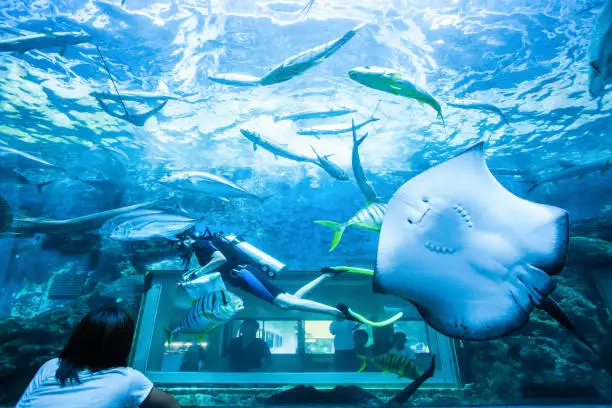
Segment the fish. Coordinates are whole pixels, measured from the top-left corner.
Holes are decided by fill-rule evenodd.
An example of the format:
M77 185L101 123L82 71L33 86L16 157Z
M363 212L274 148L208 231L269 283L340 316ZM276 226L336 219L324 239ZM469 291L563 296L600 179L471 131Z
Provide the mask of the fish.
M411 82L404 73L394 70L386 68L366 66L355 68L349 71L349 77L353 80L367 87L416 100L420 103L428 105L436 111L444 126L445 124L440 103L429 93L426 90Z
M8 202L4 197L0 196L0 233L4 233L10 230L13 220L13 213Z
M578 164L562 161L559 162L564 169L556 173L532 180L519 180L523 183L527 183L531 185L527 192L531 192L540 186L547 183L552 183L577 177L579 179L588 174L599 172L603 176L612 166L612 159L607 158L605 159L599 160L584 164Z
M346 228L353 227L369 231L380 232L386 212L386 204L376 203L371 203L359 211L347 221L343 223L333 221L321 220L314 221L315 223L332 229L334 233L329 251L330 252L334 250L339 243Z
M122 277L108 284L103 284L100 292L100 296L116 298L117 302L121 302L125 300L131 300L143 295L145 288L145 275L131 275Z
M14 169L25 170L57 170L65 172L67 170L62 167L53 164L31 154L12 148L4 146L0 146L0 168L14 170Z
M503 120L506 125L510 125L506 117L502 111L496 106L492 104L487 103L476 100L468 99L454 99L456 100L446 102L447 105L458 108L479 110L492 112L496 114Z
M373 284L373 292L398 296L414 305L426 323L442 334L455 339L482 341L502 338L518 331L528 322L530 314L536 307L544 311L573 333L580 342L596 353L596 349L582 336L552 296L556 285L553 279L564 268L569 246L569 221L567 211L561 208L532 202L515 196L498 182L488 169L484 154L484 142L479 142L458 155L412 178L399 188L388 203L380 234Z
M117 226L130 219L137 218L137 217L155 214L159 214L163 212L162 210L154 209L146 209L146 208L127 212L113 217L107 220L97 231L98 234L102 236L106 236L110 235Z
M54 182L53 181L49 181L41 183L33 183L24 176L16 171L0 167L0 183L6 183L35 186L37 188L38 192L42 192L43 188L47 185Z
M247 191L247 190L222 176L200 171L181 171L162 177L158 182L172 188L180 190L201 193L213 196L225 200L231 197L236 198L253 198L262 202L271 197L260 197Z
M146 102L152 102L174 100L182 100L183 96L178 95L157 93L153 92L137 91L128 91L124 90L120 92L120 96L113 92L108 92L94 91L90 92L90 96L102 100L109 100L117 102L123 101Z
M59 52L62 56L68 46L89 42L94 38L82 30L78 32L51 32L22 36L0 40L0 52L13 52L24 53L28 51L55 48L59 47Z
M323 109L311 109L299 111L288 114L275 116L273 121L278 121L289 120L294 121L314 119L321 119L341 116L357 112L357 110L355 109L344 107L333 107L335 108Z
M612 242L602 239L590 237L578 236L572 236L570 239L570 255L568 261L568 263L580 264L584 266L594 267L601 266L609 266L612 262Z
M380 202L380 198L376 192L370 181L368 181L362 166L359 154L359 147L367 137L367 133L360 139L357 138L356 128L353 119L352 124L353 145L352 152L352 167L354 176L357 184L360 190L366 199L366 203L375 203Z
M307 50L300 53L287 59L275 67L260 79L260 84L264 86L282 83L302 74L306 71L320 64L336 52L356 35L366 24L362 23L348 31L342 36L332 41Z
M245 129L241 129L240 131L244 137L253 143L253 149L257 150L258 145L259 146L273 154L275 158L281 157L298 162L307 162L316 163L316 159L305 156L289 151L286 144L281 144L265 137L256 132Z
M356 125L352 126L341 125L335 124L325 125L307 128L303 128L296 131L297 134L300 135L315 136L318 140L320 135L333 135L351 132L354 127L356 131L370 123L380 120L379 118L372 116L364 121Z
M156 238L163 238L177 240L176 236L194 227L199 220L179 215L163 213L156 213L154 214L142 215L138 217L131 218L117 225L109 235L111 239L124 242L149 240Z
M334 178L341 181L345 181L349 179L349 177L344 170L334 163L327 158L334 155L332 154L324 156L319 156L317 152L313 146L311 147L317 158L316 164L324 170L330 175Z
M268 86L284 82L302 74L306 71L320 64L337 51L350 40L354 37L359 30L365 26L365 22L346 32L343 36L334 40L307 50L288 58L273 68L266 74L262 77L256 77L251 75L234 73L207 75L211 81L222 84L238 86Z
M244 303L241 298L229 291L225 290L220 290L211 293L194 301L185 318L180 321L177 325L169 334L172 335L179 333L205 333L213 330L229 321L239 312L244 309Z
M150 201L96 213L74 218L62 220L58 220L43 218L15 218L10 232L21 234L71 234L97 230L108 220L114 217L136 210L154 206L159 201Z
M594 98L604 95L604 87L609 83L612 78L612 0L607 0L598 17L595 28L593 32L589 46L589 63L588 86L589 94Z
M209 74L207 78L213 82L226 85L241 86L258 86L261 82L261 78L250 75L245 74L231 73L226 74Z
M385 373L397 374L397 378L405 378L416 379L422 375L422 371L410 360L403 356L391 353L386 353L372 358L361 355L356 356L363 361L362 365L358 371L361 372L366 368L369 363L381 369Z
M161 111L167 103L167 100L163 102L158 106L150 110L143 113L130 113L120 114L115 112L111 110L109 106L100 99L96 99L101 108L109 115L119 119L124 120L136 126L140 127L144 126L147 120Z

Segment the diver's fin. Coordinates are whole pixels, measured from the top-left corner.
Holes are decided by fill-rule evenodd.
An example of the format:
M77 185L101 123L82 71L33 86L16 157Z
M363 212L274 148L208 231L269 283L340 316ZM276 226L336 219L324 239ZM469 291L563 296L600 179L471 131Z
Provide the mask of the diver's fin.
M351 273L367 275L368 276L373 276L375 272L371 269L355 267L345 266L333 266L335 267L330 267L328 268L339 272L347 272Z
M171 330L167 328L163 328L163 329L166 334L166 347L169 348L170 348L173 338L173 334Z
M359 373L361 372L367 367L368 363L367 357L360 355L356 356L360 359L364 360L363 361L361 366L357 372Z
M333 221L319 220L314 222L316 223L332 229L334 233L329 251L330 252L336 248L339 243L346 228L345 224Z
M601 359L601 355L597 349L582 335L570 320L567 314L562 309L560 305L551 297L545 297L541 302L539 308L546 312L550 316L567 329L585 346Z
M371 321L354 311L350 309L347 305L340 304L335 307L342 312L347 320L355 321L369 326L376 327L383 327L392 324L403 317L403 312L399 312L395 315L383 321L377 322Z

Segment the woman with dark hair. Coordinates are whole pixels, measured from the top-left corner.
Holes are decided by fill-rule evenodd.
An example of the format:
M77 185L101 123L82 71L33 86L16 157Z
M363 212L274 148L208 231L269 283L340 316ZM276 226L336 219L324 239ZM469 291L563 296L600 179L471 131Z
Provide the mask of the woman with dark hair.
M35 408L58 407L64 408L79 407L121 408L126 407L159 408L175 408L180 406L172 396L156 389L150 380L137 370L127 367L128 358L133 340L135 327L133 318L125 311L113 305L91 312L83 318L74 331L59 357L45 362L37 372L17 404L16 408L29 407Z

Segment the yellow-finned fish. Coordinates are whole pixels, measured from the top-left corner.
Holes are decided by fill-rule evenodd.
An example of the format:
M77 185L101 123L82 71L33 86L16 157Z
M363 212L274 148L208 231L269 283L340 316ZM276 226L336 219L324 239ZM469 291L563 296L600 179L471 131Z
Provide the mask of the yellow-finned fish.
M397 374L398 378L405 378L416 379L420 377L423 373L411 360L406 358L406 357L391 353L387 353L374 357L374 358L361 355L356 356L364 361L358 372L362 372L368 364L372 364L380 369L385 373L390 373Z

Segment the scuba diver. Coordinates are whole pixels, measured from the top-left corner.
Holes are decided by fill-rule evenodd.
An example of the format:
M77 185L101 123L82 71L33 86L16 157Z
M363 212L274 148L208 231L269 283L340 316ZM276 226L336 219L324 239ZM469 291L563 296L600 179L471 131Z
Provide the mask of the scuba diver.
M329 268L323 268L321 275L292 294L271 283L269 279L284 270L287 266L246 242L242 241L234 235L225 236L221 233L212 233L207 229L205 234L199 236L193 232L186 234L179 243L177 249L181 251L186 271L178 285L181 286L206 274L218 271L224 281L282 309L318 313L351 320L376 326L384 326L392 323L402 316L396 316L383 322L372 322L352 312L343 304L333 307L322 303L304 299L304 296L326 280L338 274L339 271ZM197 260L199 267L189 268L193 254Z

